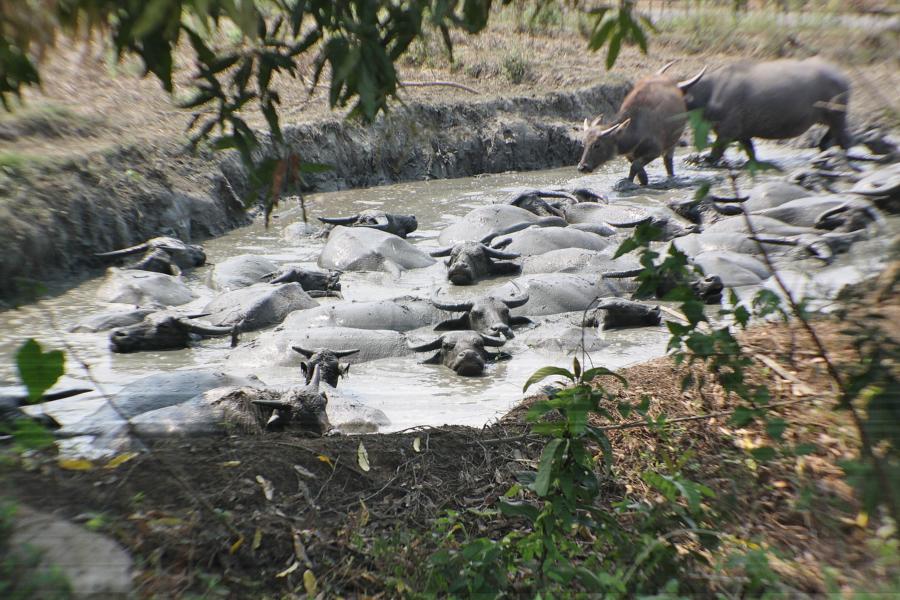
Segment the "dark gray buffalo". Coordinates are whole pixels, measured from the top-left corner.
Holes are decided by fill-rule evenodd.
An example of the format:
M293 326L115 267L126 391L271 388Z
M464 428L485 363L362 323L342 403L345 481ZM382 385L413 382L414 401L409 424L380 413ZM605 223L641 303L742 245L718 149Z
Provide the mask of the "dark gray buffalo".
M462 376L477 376L483 373L486 362L496 360L506 356L501 353L492 354L485 350L485 346L499 347L505 343L505 339L488 336L484 334L472 331L453 331L445 333L433 340L417 346L409 346L410 350L418 352L436 351L434 355L424 361L423 364L443 364Z
M820 144L821 149L827 148L835 142L845 149L850 147L851 139L846 127L846 115L850 92L849 81L837 67L817 57L801 60L787 59L764 62L742 61L724 66L707 75L684 95L688 110L702 109L704 117L711 122L718 137L708 160L716 162L721 158L728 143L738 141L744 145L750 155L754 156L752 138L785 139L800 135L815 123L824 123L830 128Z
M444 262L448 268L448 280L455 285L471 285L482 279L495 276L518 274L522 268L517 264L510 262L498 262L511 260L521 257L518 253L509 252L474 241L464 241L451 246L430 252L431 257L450 257Z
M264 277L270 284L289 283L299 283L303 289L312 297L336 296L340 297L341 284L340 279L340 272L306 268L299 266L286 266L277 271L268 274Z
M139 323L113 330L110 335L110 350L116 353L128 353L142 351L179 349L186 348L192 339L191 334L210 336L236 335L237 327L220 327L199 324L189 317L179 316L164 312L149 314Z
M584 122L585 136L584 151L577 169L582 172L590 172L619 155L624 155L631 163L628 180L633 181L636 175L643 186L649 183L644 166L658 157L663 157L667 173L670 177L674 175L673 159L674 150L686 123L684 92L692 87L703 76L702 72L687 81L677 82L663 75L658 75L639 81L627 96L612 123L602 124L602 116L596 118L592 123Z
M144 257L136 263L132 264L127 268L177 275L180 269L186 269L204 265L207 258L202 246L187 244L176 238L168 237L156 237L138 245L123 249L104 253L99 253L94 256L105 258L119 258L144 253Z
M462 330L472 330L491 335L501 335L509 339L514 337L511 326L531 324L531 320L524 316L510 317L510 309L517 308L527 303L529 298L525 293L518 297L504 298L499 298L492 296L486 296L472 300L454 303L433 298L432 301L437 308L450 312L463 312L464 314L459 317L443 321L435 327L435 331Z
M403 238L417 229L418 225L416 217L412 215L399 215L387 213L376 209L369 209L348 217L319 217L320 221L329 225L341 225L349 227L368 227L391 233Z
M314 350L306 349L300 346L292 345L292 349L306 358L301 364L301 371L308 385L311 381L313 374L317 369L321 370L323 381L333 387L337 387L338 379L349 372L350 363L340 363L339 359L359 353L359 349L336 351L324 348L318 348Z

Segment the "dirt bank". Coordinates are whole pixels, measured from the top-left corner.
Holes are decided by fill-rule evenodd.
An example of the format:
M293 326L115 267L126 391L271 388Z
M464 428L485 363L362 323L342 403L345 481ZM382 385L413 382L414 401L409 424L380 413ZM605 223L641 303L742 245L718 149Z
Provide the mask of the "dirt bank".
M157 235L174 235L194 242L248 222L249 217L241 210L238 196L246 189L239 164L234 157L203 153L194 157L173 144L163 146L149 145L95 152L83 158L7 165L0 174L0 244L8 250L0 258L0 299L10 299L29 288L29 282L42 282L81 270L101 267L92 254L134 244ZM482 173L549 168L576 163L580 145L572 127L598 111L614 111L628 90L627 84L617 83L570 92L469 103L409 104L368 126L333 118L285 129L288 146L304 160L333 165L333 170L307 177L305 191L322 191L420 179L470 176Z

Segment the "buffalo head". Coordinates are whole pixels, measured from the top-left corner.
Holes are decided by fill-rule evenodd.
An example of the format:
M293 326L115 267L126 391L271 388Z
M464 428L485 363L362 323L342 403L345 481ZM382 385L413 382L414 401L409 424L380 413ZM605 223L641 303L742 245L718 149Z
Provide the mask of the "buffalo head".
M454 331L445 333L431 341L417 346L410 346L410 349L417 352L436 351L431 357L423 362L427 364L443 364L462 376L477 376L482 374L487 361L501 358L496 354L491 354L485 350L485 346L499 347L506 343L504 339L485 335L472 331Z
M460 317L443 321L435 327L435 331L458 330L472 330L491 335L500 335L510 339L514 337L511 326L531 323L526 317L510 317L510 309L522 306L530 299L526 293L516 297L503 299L492 296L487 296L467 301L454 303L438 300L435 296L431 300L435 307L448 312L464 312ZM435 295L440 292L439 288Z
M192 333L204 336L211 336L234 335L239 326L233 327L220 327L196 323L189 317L176 316L165 312L149 314L139 323L113 330L110 335L110 349L117 353L128 353L142 351L177 349L186 348L190 342Z
M326 384L336 388L339 377L345 376L349 369L349 363L340 364L339 359L358 353L359 349L338 351L322 348L311 350L305 349L299 346L291 346L292 349L307 358L309 360L301 362L301 370L308 385L311 381L314 372L319 369Z
M514 274L520 271L521 267L513 263L506 263L494 262L500 260L512 260L520 257L519 253L505 252L498 248L487 246L487 240L481 242L471 241L459 242L453 246L429 252L432 257L450 257L444 262L448 268L448 280L455 285L470 285L484 278L497 275Z
M144 260L146 260L153 251L161 250L168 254L173 264L182 269L205 265L206 256L202 246L187 244L176 238L168 237L157 237L135 246L110 252L96 254L95 256L105 258L116 258L128 256L144 252L149 254ZM131 268L143 268L136 265Z
M577 168L581 172L588 173L616 157L618 153L618 139L627 129L631 123L630 118L608 126L601 125L602 117L597 117L590 125L586 118L584 122L584 148L582 156Z

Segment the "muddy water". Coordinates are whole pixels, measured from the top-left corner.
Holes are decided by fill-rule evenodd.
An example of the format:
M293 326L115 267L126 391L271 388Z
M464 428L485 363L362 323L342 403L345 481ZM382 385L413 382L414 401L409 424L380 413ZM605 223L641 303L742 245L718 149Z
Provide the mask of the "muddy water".
M444 367L418 364L424 355L384 359L354 366L339 388L345 399L384 412L391 421L383 432L421 425L461 424L479 426L503 414L522 398L522 384L537 368L547 365L570 366L572 351L550 341L535 348L524 345L521 334L503 347L514 359L489 366L484 377L463 379ZM123 355L110 353L107 346L108 333L66 333L72 325L92 313L109 309L94 299L102 277L84 283L59 296L34 305L0 313L0 381L15 381L13 354L23 339L36 336L46 347L67 349L68 357L66 383L97 387L96 394L53 403L53 414L63 423L73 422L99 405L102 394L111 394L135 379L162 370L222 367L230 350L227 339L207 339L186 350ZM684 186L669 190L610 191L626 169L624 161L617 160L587 177L579 177L573 168L536 172L493 175L463 179L430 181L313 195L306 199L306 209L312 222L317 215L347 215L366 208L380 208L395 213L416 214L420 229L409 238L411 242L433 249L440 230L472 209L507 195L514 187L584 186L618 197L651 204L692 197L700 180L720 180L724 173L675 165ZM278 263L306 263L314 265L324 241L307 237L284 238L283 229L301 218L297 202L287 202L275 214L269 230L258 223L204 243L210 264L248 252ZM407 272L398 277L385 273L345 273L342 278L344 300L369 300L411 294L428 296L440 285L446 297L465 297L502 282L497 280L466 288L448 287L442 262L431 267ZM597 333L588 361L616 369L663 354L667 339L664 327ZM255 375L271 386L298 382L298 370L262 364L251 359L245 365L228 364L228 371ZM761 146L761 157L778 163L787 171L807 163L813 152L790 150L776 146ZM205 285L210 265L185 275L198 299L182 308L199 312L215 293ZM855 278L863 273L858 267L874 268L871 249L843 258L839 266L850 269L845 276ZM662 166L651 165L651 182L663 180ZM259 332L243 335L242 342L254 338ZM761 181L778 175L763 175Z

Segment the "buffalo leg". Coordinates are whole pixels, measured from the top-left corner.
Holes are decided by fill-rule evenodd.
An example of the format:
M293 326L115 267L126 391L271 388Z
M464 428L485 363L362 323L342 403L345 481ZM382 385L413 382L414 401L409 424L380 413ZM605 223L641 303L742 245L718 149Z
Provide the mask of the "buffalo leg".
M667 174L670 177L674 177L674 166L673 162L674 152L674 147L671 147L665 154L663 158Z
M755 148L751 138L748 138L740 141L742 147L748 156L750 160L755 162L756 160Z
M649 181L647 174L643 167L645 163L642 159L635 159L630 168L628 179L633 182L636 175L642 185L647 185Z

